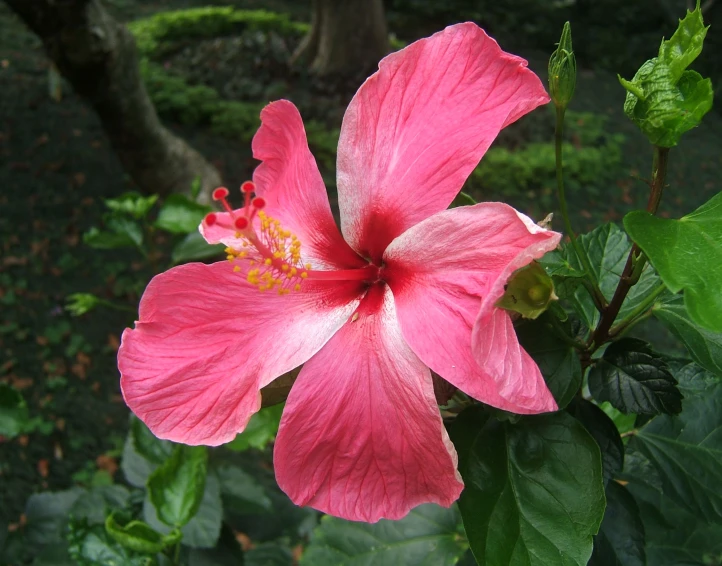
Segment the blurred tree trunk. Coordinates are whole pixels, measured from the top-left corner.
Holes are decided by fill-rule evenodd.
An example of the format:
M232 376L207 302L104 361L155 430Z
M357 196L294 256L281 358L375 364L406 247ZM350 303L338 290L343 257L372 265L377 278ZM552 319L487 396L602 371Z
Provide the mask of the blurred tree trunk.
M141 79L134 38L125 26L113 19L99 0L4 0L7 4L43 42L47 54L78 94L87 100L97 113L114 149L126 170L143 191L164 194L172 192L188 192L194 178L201 177L202 195L221 184L220 174L210 163L184 141L170 132L161 124Z
M387 27L382 0L313 0L313 8L311 30L292 57L292 63L298 62L308 64L312 72L320 76L335 75L354 75L371 72L379 62L390 50Z

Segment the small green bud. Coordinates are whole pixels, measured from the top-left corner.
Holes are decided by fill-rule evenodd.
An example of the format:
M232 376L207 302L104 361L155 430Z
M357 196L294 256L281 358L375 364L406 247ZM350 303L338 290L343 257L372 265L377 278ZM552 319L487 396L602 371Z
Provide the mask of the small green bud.
M535 319L547 309L551 302L559 298L555 295L552 280L543 268L535 261L527 266L516 271L506 284L504 296L496 303L498 307L521 314L523 318Z
M560 40L556 49L552 54L549 61L548 72L549 90L550 96L556 107L560 109L566 109L574 94L576 82L576 62L572 47L571 29L569 21L564 24Z
M101 299L94 295L86 293L76 293L68 296L65 308L72 316L80 316L92 310L101 303Z

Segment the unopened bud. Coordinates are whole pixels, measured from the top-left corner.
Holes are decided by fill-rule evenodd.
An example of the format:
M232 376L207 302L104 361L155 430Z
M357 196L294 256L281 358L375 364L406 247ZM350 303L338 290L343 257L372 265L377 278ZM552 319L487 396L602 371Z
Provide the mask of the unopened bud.
M552 280L538 263L532 262L531 264L516 271L506 284L504 296L496 304L496 306L512 312L520 313L523 318L534 319L543 313L549 306L551 302L558 299L555 293Z
M575 90L576 80L576 64L572 46L571 31L570 22L565 22L561 37L556 50L551 55L548 68L549 92L551 98L557 108L564 109L567 107L573 96Z

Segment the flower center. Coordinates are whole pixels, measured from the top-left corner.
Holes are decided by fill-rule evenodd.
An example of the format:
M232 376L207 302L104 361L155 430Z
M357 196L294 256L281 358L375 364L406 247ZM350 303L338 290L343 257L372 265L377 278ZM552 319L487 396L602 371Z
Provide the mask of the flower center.
M228 261L234 265L233 269L236 273L241 271L240 260L249 261L251 267L246 274L247 281L263 292L275 289L281 295L300 290L305 280L328 281L355 281L372 283L378 281L380 269L372 264L356 269L325 271L312 270L309 263L303 264L301 257L301 243L297 237L281 225L280 221L269 216L263 210L266 204L265 199L252 196L255 191L254 183L247 181L240 186L244 197L244 208L234 211L227 200L229 192L224 186L213 190L213 199L220 202L229 215L231 226L226 219L210 212L203 221L207 227L218 225L226 229L235 230L235 243L225 248Z

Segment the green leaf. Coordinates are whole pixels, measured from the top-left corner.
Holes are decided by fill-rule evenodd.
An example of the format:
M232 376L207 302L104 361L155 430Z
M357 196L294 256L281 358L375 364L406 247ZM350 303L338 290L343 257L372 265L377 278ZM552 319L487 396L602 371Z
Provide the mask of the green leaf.
M707 566L722 564L722 526L712 524L680 507L660 492L638 481L632 481L627 486L636 499L643 522L646 538L647 565L652 566ZM640 474L641 470L630 470Z
M684 71L702 52L703 44L708 28L704 26L702 13L699 6L693 11L687 11L686 17L679 22L678 28L669 40L661 42L658 58L669 68L673 80L677 80L682 76Z
M176 445L170 457L159 467L154 471L148 479L147 486L150 499L156 510L159 519L166 524L171 526L180 527L188 523L198 510L203 497L206 479L208 454L206 447L194 447L182 445Z
M392 564L396 566L435 566L443 564L454 564L468 548L459 519L459 513L455 506L448 509L432 504L425 504L412 509L406 517L397 521L382 520L375 524L355 523L328 516L323 516L319 527L314 531L309 544L301 559L301 566L365 566L373 564Z
M547 322L547 317L554 315L547 314L535 321L525 321L516 327L517 333L520 343L538 365L543 376L559 407L563 408L569 403L581 386L582 374L579 358L574 348L563 342L556 336ZM561 324L567 335L572 336L571 325L568 321Z
M475 406L462 413L450 427L450 434L459 455L459 469L466 485L458 502L471 548L479 564L510 565L524 564L528 566L558 564L584 566L592 554L592 536L597 533L603 517L605 502L600 451L595 441L577 420L563 412L538 417L524 417L515 425L488 420Z
M647 565L645 553L645 531L636 502L632 496L623 486L613 480L607 485L606 492L607 505L603 521L599 532L594 538L594 550L588 566L643 566Z
M139 220L145 217L158 199L158 195L151 195L146 197L137 192L128 192L115 199L105 199L105 204L111 211L118 212L129 215Z
M225 464L218 467L216 471L224 500L237 512L247 512L251 513L268 512L272 510L272 504L264 489L253 477L236 466Z
M223 516L223 506L221 498L219 482L215 474L211 471L207 475L200 505L197 511L190 521L181 528L182 540L184 545L193 548L214 548L220 536ZM171 533L171 528L161 522L150 498L150 494L147 494L143 507L143 517L146 522L159 532L166 534Z
M125 442L120 466L126 479L129 484L135 487L144 488L149 477L157 467L157 465L149 461L138 452L133 441L132 434L130 431Z
M181 194L171 194L164 201L155 224L156 227L175 234L189 234L197 231L200 224L204 217L212 208L198 203Z
M675 375L685 396L685 410L677 416L662 415L651 420L630 442L629 447L642 453L656 471L664 493L678 505L695 515L717 524L722 524L722 423L722 381L693 363L681 368Z
M170 456L173 450L173 442L158 439L142 421L133 415L131 417L130 435L135 448L139 454L153 464L160 465Z
M23 433L28 428L30 421L27 405L21 394L8 384L0 383L0 436L11 438Z
M680 299L676 298L672 301L655 305L652 311L655 317L659 319L669 330L683 342L693 360L703 367L715 374L722 377L722 333L713 333L695 324L690 318Z
M674 293L684 290L685 305L691 318L696 324L716 332L722 332L722 192L693 212L677 220L660 218L643 211L633 211L625 216L624 225L630 236L646 254L667 287Z
M703 23L699 2L697 8L687 14L670 40L662 42L658 56L644 63L631 81L619 79L627 94L624 106L625 113L643 132L652 144L663 147L676 146L682 134L699 124L702 118L712 108L713 92L711 81L690 70L684 70L700 55L707 30Z
M580 236L578 240L589 259L593 270L592 274L606 299L611 300L627 260L632 245L625 233L614 224L610 223L596 228L591 232ZM568 300L588 328L594 328L599 320L599 314L587 290L579 285L572 285L567 295L562 288L557 288L557 293ZM618 318L624 318L649 295L649 292L659 284L659 278L651 267L647 266L644 270L638 283L632 287L621 307ZM582 273L583 268L570 244L561 249L572 269Z
M188 555L188 566L253 566L237 541L233 532L228 526L223 527L220 538L214 548L203 549L195 548L191 549ZM259 566L274 566L274 562L261 563ZM282 565L289 566L292 564L289 553L289 560Z
M615 424L600 407L583 399L577 399L569 406L569 411L575 418L581 422L600 448L605 486L622 471L624 457L624 446L618 430Z
M284 407L283 403L262 409L253 415L243 432L237 435L234 440L224 446L234 451L243 451L251 448L262 449L275 439Z
M25 529L28 545L41 546L61 541L67 524L69 512L73 505L85 491L76 487L70 490L58 492L47 492L31 495L26 503L25 512L27 523Z
M178 264L198 260L206 259L218 256L223 252L224 247L222 244L216 245L209 245L198 231L187 234L173 249L171 255L171 259L174 264Z
M245 561L244 566L288 566L295 563L291 552L287 547L272 542L259 545L250 550L245 553Z
M135 240L125 233L118 233L111 231L100 231L95 227L91 227L83 236L84 243L93 248L98 249L114 249L130 247L135 247Z
M150 554L160 552L167 546L177 543L180 537L171 538L165 537L156 531L147 524L141 521L133 520L122 526L115 521L115 514L109 514L105 522L105 527L106 531L112 538L125 547L138 552Z
M132 550L121 545L108 534L102 525L89 525L84 521L71 521L68 534L69 553L77 566L148 566L152 563L148 556Z
M641 340L633 338L622 338L609 346L604 353L602 358L596 361L589 374L588 381L590 391L596 400L600 402L608 401L614 407L624 413L632 413L650 415L662 413L675 414L682 410L682 397L678 389L677 384L665 360L650 349L648 344Z
M608 402L599 403L599 408L612 420L620 434L633 429L636 421L636 414L631 414L627 415L619 411Z
M106 518L109 512L126 508L130 501L130 493L127 488L121 485L106 485L95 487L84 493L75 501L70 510L69 515L76 519L84 519L90 524L104 524Z

